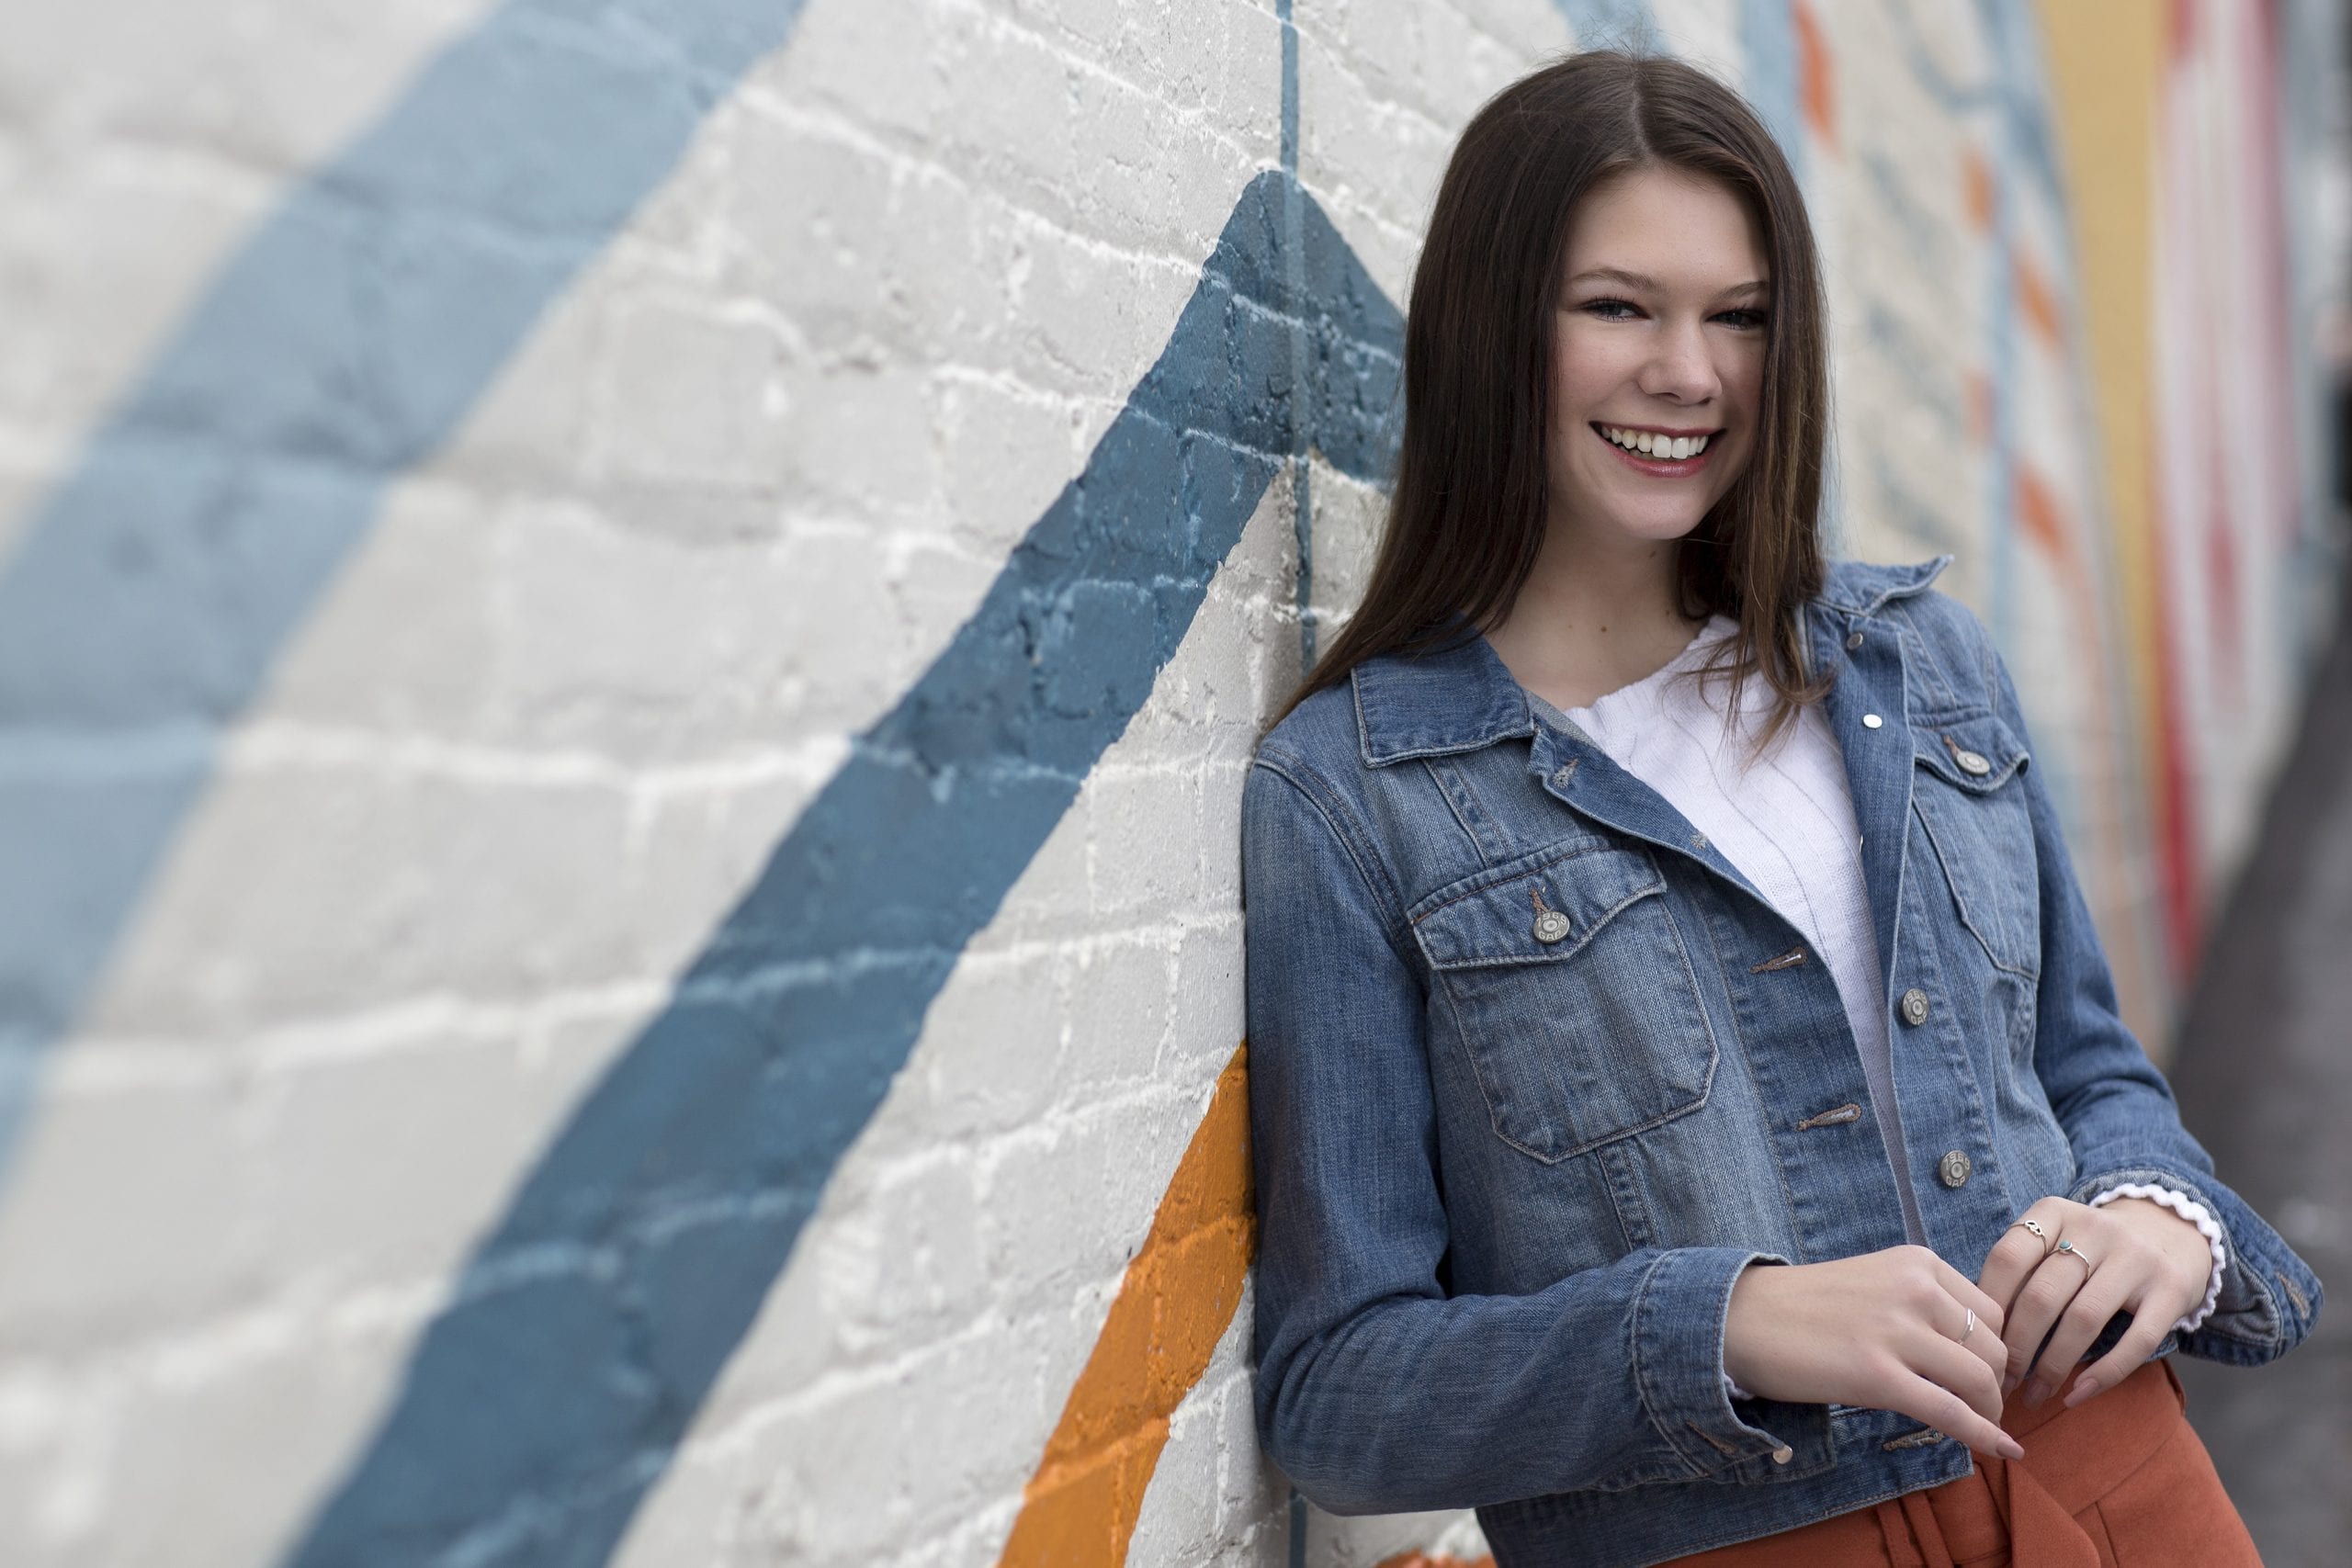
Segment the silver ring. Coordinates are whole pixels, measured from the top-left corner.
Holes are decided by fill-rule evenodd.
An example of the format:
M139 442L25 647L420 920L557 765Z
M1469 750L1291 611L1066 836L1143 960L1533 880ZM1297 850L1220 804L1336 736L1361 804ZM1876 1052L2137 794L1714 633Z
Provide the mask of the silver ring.
M2070 1255L2084 1262L2087 1270L2095 1270L2095 1263L2070 1240L2060 1240L2052 1250L2053 1253Z
M1958 1337L1958 1342L1964 1344L1966 1340L1973 1332L1977 1325L1977 1317L1972 1308L1964 1308L1965 1321L1962 1336Z
M2043 1243L2045 1258L2049 1256L2052 1249L2052 1244L2048 1234L2037 1221L2030 1218L2023 1218L2011 1223L2009 1228L2023 1227Z

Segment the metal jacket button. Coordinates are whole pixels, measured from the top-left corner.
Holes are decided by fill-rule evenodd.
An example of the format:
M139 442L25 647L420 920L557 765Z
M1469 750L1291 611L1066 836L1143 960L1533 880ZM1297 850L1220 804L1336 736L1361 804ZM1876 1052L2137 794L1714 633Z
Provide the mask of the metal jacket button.
M1537 916L1533 923L1532 931L1538 941L1547 943L1555 942L1566 937L1570 930L1570 921L1566 916L1555 910L1546 909Z
M1901 1015L1905 1022L1914 1026L1923 1023L1928 1016L1929 1005L1927 994L1921 988L1912 987L1904 992L1900 999Z
M1785 1465L1792 1461L1793 1450L1789 1446L1783 1445L1772 1450L1770 1456L1772 1462L1778 1465Z
M1972 1161L1965 1152L1955 1149L1946 1153L1938 1163L1939 1179L1949 1189L1958 1189L1964 1185L1972 1173Z
M1845 645L1849 650L1859 649L1864 640L1863 633L1856 629L1848 636Z
M1876 729L1883 725L1883 721L1881 716L1875 713L1864 713L1861 721L1866 728Z
M1962 769L1973 775L1983 775L1991 772L1991 763L1985 757L1973 750L1963 750L1956 752L1956 761Z

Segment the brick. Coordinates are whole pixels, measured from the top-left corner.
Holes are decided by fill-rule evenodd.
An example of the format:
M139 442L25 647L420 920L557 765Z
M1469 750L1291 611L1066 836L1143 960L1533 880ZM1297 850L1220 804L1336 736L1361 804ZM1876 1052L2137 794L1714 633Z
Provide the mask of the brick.
M259 1171L240 1124L240 1096L225 1077L183 1077L102 1092L53 1094L43 1099L13 1160L11 1201L0 1212L0 1318L10 1348L58 1355L154 1330L160 1324L214 1312L252 1292L275 1264L258 1246Z
M483 675L494 657L499 618L491 514L478 497L459 486L420 479L399 487L387 501L382 520L368 533L303 634L284 653L271 681L269 712L278 717L406 734L427 733L453 739L486 738L491 720Z
M100 1028L140 1032L228 1032L382 1005L426 991L447 990L483 998L514 998L552 983L607 979L634 973L619 908L627 804L614 788L524 773L520 780L468 774L463 767L386 770L371 752L322 739L307 759L235 768L183 830L170 866L147 895L136 939L126 946L93 1021ZM303 739L285 736L280 743L299 754Z

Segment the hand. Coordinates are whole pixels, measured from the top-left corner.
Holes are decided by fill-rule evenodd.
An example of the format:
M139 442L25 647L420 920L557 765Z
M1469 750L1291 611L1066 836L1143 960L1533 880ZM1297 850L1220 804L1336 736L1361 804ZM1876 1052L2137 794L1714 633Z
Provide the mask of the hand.
M2053 1197L2036 1201L2022 1217L2040 1225L2041 1236L2017 1224L1994 1246L1979 1284L2007 1313L2005 1392L2033 1377L2025 1403L2037 1405L2056 1390L2118 1311L2132 1312L2132 1324L2111 1351L2077 1378L2065 1404L2075 1406L2120 1382L2146 1359L2175 1323L2202 1302L2211 1275L2211 1250L2195 1225L2158 1203L2133 1197L2096 1208Z
M1976 1450L2012 1460L2023 1457L2022 1448L1997 1426L2002 1412L2003 1309L1993 1298L1926 1247L1905 1246L1812 1266L1750 1265L1732 1288L1724 1339L1724 1368L1741 1387L1761 1397L1801 1403L1836 1403L1893 1410L1912 1416ZM1977 1322L1973 1332L1963 1328L1972 1310Z

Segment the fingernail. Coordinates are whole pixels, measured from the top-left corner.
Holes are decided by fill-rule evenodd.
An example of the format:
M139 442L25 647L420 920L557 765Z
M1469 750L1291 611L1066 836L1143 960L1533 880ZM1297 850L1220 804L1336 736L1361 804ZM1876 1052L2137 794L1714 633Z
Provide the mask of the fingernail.
M2026 1394L2023 1402L2029 1408L2037 1406L2045 1401L2052 1391L2050 1385L2045 1382L2037 1380Z
M2012 1438L2008 1445L2008 1451L2006 1457L2014 1461L2025 1459L2025 1450Z
M2075 1407L2095 1395L2100 1390L2098 1380L2086 1376L2078 1379L2064 1399L2063 1404L2069 1408Z
M2002 1391L2005 1396L2013 1392L2022 1380L2015 1371L2004 1374L2001 1384Z

